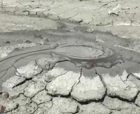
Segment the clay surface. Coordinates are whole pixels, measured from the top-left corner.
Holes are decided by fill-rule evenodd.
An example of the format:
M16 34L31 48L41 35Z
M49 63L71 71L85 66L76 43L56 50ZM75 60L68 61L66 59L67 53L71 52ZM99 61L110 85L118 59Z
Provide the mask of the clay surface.
M113 0L71 0L66 1L62 0L57 1L47 0L23 0L19 1L11 0L1 0L0 15L0 94L0 114L139 114L140 112L140 59L139 18L139 0L130 1L124 0L111 1ZM3 96L7 93L7 97Z

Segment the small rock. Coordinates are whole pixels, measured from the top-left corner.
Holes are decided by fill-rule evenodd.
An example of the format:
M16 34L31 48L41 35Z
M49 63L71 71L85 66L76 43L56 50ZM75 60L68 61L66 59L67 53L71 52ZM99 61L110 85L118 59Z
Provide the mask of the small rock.
M25 43L33 43L29 40L26 40Z
M2 91L2 95L1 95L3 99L7 99L9 97L9 93L4 91L3 93Z
M6 41L5 44L10 44L10 41Z

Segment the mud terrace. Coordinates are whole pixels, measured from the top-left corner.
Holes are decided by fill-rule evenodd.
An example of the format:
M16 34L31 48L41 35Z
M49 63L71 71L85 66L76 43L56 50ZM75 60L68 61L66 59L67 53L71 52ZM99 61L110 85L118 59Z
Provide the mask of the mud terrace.
M1 0L0 15L1 16L0 21L0 114L140 114L140 43L139 34L140 36L139 27L139 1L135 0L131 3L125 0L118 0L114 1L110 0L80 1L73 0L69 1L33 0L20 0L22 1L14 0Z

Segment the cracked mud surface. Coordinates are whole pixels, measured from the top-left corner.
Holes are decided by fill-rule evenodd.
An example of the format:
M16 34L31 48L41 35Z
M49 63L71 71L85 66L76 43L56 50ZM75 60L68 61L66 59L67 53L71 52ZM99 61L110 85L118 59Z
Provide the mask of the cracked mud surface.
M1 99L1 103L5 106L5 113L8 114L77 114L90 114L94 113L99 114L123 114L128 113L135 114L140 112L140 93L139 95L140 87L139 81L140 79L140 54L134 51L127 49L128 47L129 40L125 39L121 39L108 33L104 33L96 31L92 33L89 33L85 31L82 31L82 27L77 30L77 24L72 23L64 22L62 27L60 27L56 30L52 29L46 29L38 31L20 31L9 33L1 33L1 35L8 39L10 37L15 37L16 35L24 37L25 34L30 36L30 39L34 39L35 34L39 34L43 39L43 43L39 44L34 40L34 42L27 42L23 44L16 45L8 45L11 51L5 49L5 53L1 53L0 67L1 67L0 75L1 87L2 91L7 91L10 96L6 101Z
M8 92L10 97L6 99L7 95L0 92L0 113L3 110L4 114L140 114L140 54L139 50L135 50L135 45L136 41L140 45L139 40L123 38L119 37L107 32L103 32L96 30L89 32L90 25L81 25L77 23L61 20L52 20L34 17L30 17L30 12L35 13L38 15L39 11L43 12L43 5L41 11L37 8L31 8L36 6L36 2L32 3L30 7L26 7L31 3L26 4L22 3L24 7L21 5L19 13L14 7L19 4L4 2L3 2L1 10L10 13L15 13L15 15L11 15L12 22L8 19L9 14L0 14L7 17L7 21L2 18L3 22L7 22L1 30L0 37L0 41L1 45L0 50L0 91ZM69 8L75 9L75 14L71 13L72 9L67 15L64 11L65 7L61 7L65 2L51 2L48 3L49 13L54 15L48 15L56 19L56 13L59 17L63 16L72 21L76 21L81 22L81 15L84 17L85 14L80 12L77 14L77 7L82 8L80 7L90 10L91 7L88 9L84 2L80 2L76 7L71 2L70 4ZM83 18L83 23L96 24L91 22L89 23L90 17L87 18ZM7 23L12 23L16 18L20 21L13 26ZM22 20L17 14L24 14L24 13L29 15L27 18L23 16ZM115 4L112 2L105 4L103 1L103 5L100 1L97 7L104 5ZM117 15L119 14L113 11L113 15ZM28 20L21 26L24 21L24 19ZM23 12L26 8L29 10ZM6 108L4 110L1 104ZM12 4L10 8L9 4ZM5 27L11 27L8 29ZM107 21L103 22L103 24Z

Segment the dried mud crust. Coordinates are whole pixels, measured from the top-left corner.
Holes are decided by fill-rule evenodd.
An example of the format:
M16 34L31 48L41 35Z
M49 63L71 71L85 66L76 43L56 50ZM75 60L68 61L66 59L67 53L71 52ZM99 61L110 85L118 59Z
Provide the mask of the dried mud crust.
M31 42L26 42L28 45L22 48L14 49L10 52L6 50L8 48L4 48L7 55L0 59L0 82L2 91L7 91L10 95L8 99L0 99L0 104L5 107L4 113L9 114L127 114L140 114L140 102L139 104L140 96L139 92L140 90L140 54L136 52L129 48L129 44L130 40L126 39L121 39L108 33L98 32L100 31L95 31L91 33L86 32L87 28L77 25L77 24L65 22L61 27L56 30L50 29L46 29L38 31L17 31L9 33L1 33L0 37L4 37L5 39L14 38L15 36L19 36L23 42L28 39L29 40L36 44L30 47ZM11 47L13 46L12 43L10 45L6 44ZM16 42L12 39L11 42Z
M13 18L5 18L6 17L5 13L17 15L21 15L32 16L55 19L56 20L60 20L64 19L65 20L69 20L83 24L87 24L93 26L91 31L97 29L105 32L110 31L115 35L121 36L121 37L125 38L129 37L130 38L140 38L139 25L140 27L140 14L139 12L140 8L138 4L139 4L139 0L127 1L129 0L66 0L21 0L0 0L0 12L4 12L4 15L1 15L0 21L0 25L1 31L8 31L12 29L17 29L21 28L22 30L33 28L40 28L48 26L51 22L48 23L46 20L41 20L43 24L38 23L39 22L35 19L38 22L34 24L34 19L32 19L31 23L29 23L29 19L25 18L27 19L22 18L21 20L17 18L13 21ZM12 24L8 23L12 21Z

